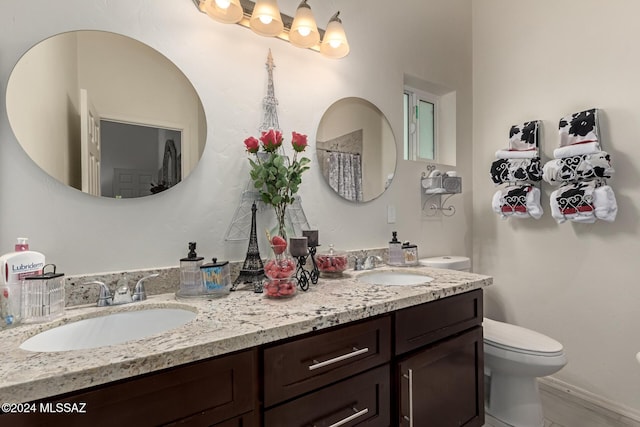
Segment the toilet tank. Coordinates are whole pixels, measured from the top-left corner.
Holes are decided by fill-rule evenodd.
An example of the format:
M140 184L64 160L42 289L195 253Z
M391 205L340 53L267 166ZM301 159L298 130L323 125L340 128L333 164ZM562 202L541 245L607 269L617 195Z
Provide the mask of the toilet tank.
M461 271L470 271L471 267L471 263L470 258L461 256L439 256L435 257L424 258L420 259L420 264L427 267L436 268L447 269Z

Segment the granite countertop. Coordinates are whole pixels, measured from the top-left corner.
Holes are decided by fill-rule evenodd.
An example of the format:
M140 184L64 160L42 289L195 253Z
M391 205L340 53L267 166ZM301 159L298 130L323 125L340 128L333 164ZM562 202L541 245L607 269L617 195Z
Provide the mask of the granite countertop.
M0 331L0 379L0 402L25 402L44 398L241 350L286 338L390 312L407 307L488 286L492 283L492 277L463 272L422 267L402 268L381 267L372 271L397 270L425 274L434 278L433 282L412 286L367 285L356 280L359 275L373 272L348 270L342 279L321 279L306 292L298 291L294 298L277 300L245 290L236 291L225 297L211 300L177 300L173 293L151 296L145 301L126 305L99 308L94 305L67 308L63 317L48 323L19 326ZM47 353L22 350L18 346L26 339L40 332L62 324L115 312L158 307L180 307L197 311L196 318L184 326L143 339L100 348Z

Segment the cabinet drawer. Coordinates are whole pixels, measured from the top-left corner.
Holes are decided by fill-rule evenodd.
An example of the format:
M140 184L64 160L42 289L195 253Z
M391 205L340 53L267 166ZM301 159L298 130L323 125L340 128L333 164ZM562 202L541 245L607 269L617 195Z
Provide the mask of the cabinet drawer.
M68 394L54 398L45 399L44 402L54 402L86 403L85 407L86 413L74 414L57 414L53 415L39 414L23 417L0 416L0 425L25 426L41 425L54 426L127 426L162 425L197 414L199 419L210 425L253 410L257 400L257 350L250 350L244 352L220 357L130 379Z
M353 325L340 328L266 348L264 352L264 406L268 407L280 402L340 380L389 361L391 354L391 321L389 315Z
M202 413L179 421L174 423L167 424L166 427L222 427L259 427L258 417L255 410L251 412L247 413L222 422L218 423L212 425L209 419L206 417L206 413Z
M482 290L480 289L401 310L396 313L395 339L396 355L401 354L434 342L445 337L450 336L482 323L483 312L482 295Z
M376 427L387 427L391 424L390 415L390 378L389 365L384 365L282 405L273 408L265 412L264 423L265 427L294 427L298 426L311 427L325 427L339 425L343 427L359 426Z

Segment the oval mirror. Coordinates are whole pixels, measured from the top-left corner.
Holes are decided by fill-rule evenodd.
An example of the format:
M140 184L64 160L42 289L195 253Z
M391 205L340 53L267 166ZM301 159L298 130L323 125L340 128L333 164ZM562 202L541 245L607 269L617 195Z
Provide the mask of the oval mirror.
M168 59L147 45L125 36L102 31L74 31L53 36L37 44L24 54L12 71L7 86L7 113L13 132L24 150L44 171L64 184L93 195L118 198L142 197L168 189L182 180L195 168L202 154L206 138L206 122L202 105L196 91L183 73Z
M361 98L350 97L339 100L330 106L321 119L317 133L316 147L318 160L324 179L336 193L347 200L357 202L365 202L373 200L382 194L390 184L394 176L396 165L396 142L390 125L384 114L373 104Z

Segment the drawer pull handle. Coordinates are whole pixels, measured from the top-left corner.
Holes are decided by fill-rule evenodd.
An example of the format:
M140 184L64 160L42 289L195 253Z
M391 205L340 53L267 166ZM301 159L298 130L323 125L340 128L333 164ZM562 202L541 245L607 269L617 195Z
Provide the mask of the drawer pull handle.
M409 416L403 416L404 420L408 421L409 427L413 427L414 423L413 422L413 373L412 369L408 369L408 373L402 376L408 380L408 387L409 391L408 395L409 401Z
M362 409L364 410L359 411L355 408L352 408L355 413L327 427L338 427L343 425L355 419L368 413L368 408ZM313 427L317 427L315 424Z
M358 349L354 347L352 352L321 362L313 360L314 364L309 366L308 368L310 371L344 360L369 352L368 346L362 349Z

